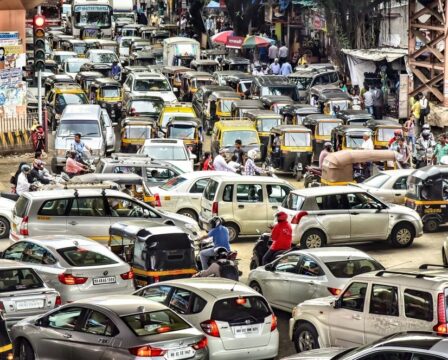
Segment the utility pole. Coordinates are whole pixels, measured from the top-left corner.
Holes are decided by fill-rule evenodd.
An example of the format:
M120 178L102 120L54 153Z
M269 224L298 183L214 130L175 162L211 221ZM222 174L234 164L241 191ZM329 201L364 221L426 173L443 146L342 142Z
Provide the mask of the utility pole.
M45 43L45 17L41 13L41 6L37 6L37 13L33 19L33 31L34 53L34 70L37 71L37 75L38 101L38 119L39 123L45 127L43 123L42 110L42 72L45 67L45 58L46 54Z

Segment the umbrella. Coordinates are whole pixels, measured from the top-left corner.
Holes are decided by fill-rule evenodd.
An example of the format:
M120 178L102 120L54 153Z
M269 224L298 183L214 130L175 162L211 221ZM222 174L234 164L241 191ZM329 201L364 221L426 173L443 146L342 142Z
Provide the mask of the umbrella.
M220 8L220 4L217 2L212 0L206 7L206 8L211 9L216 9Z
M227 30L229 31L224 31L214 35L211 37L211 41L214 43L225 44L227 44L229 36L233 36L233 31L231 30Z
M275 42L275 40L256 35L250 35L252 36L247 36L244 41L242 46L246 48L255 47L265 47L270 45Z

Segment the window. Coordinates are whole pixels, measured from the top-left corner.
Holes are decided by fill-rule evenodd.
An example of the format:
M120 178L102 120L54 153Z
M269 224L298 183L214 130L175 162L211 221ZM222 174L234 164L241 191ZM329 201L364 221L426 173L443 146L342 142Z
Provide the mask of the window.
M142 176L142 169L141 167L129 166L117 166L113 168L113 173L128 174L136 174L140 176Z
M407 190L407 176L403 176L405 177L400 177L395 183L394 182L393 189L398 190Z
M353 194L349 194L348 197L349 205L350 209L375 209L376 206L381 206L381 204L379 203L371 197L364 193L357 193Z
M331 195L316 197L316 202L319 210L344 210L349 209L349 206L347 198L345 194L338 194L334 195Z
M23 218L26 214L28 208L29 202L29 200L24 196L20 196L15 205L13 212L17 217L19 217Z
M140 204L136 202L126 199L122 198L108 197L107 200L109 207L110 215L113 217L142 217L150 211L145 208Z
M116 264L119 262L115 260L98 252L94 251L94 249L89 249L81 247L77 247L72 247L58 249L57 251L62 257L66 262L72 266L79 267L100 266Z
M254 203L259 202L263 202L263 190L261 185L249 184L238 184L237 187L237 201L239 202Z
M117 335L118 331L112 321L102 313L95 311L91 311L87 318L85 323L82 329L82 331L90 334L104 336L112 336Z
M361 312L363 312L365 300L367 289L367 283L353 282L348 288L340 298L341 308Z
M385 285L373 284L370 305L370 312L371 314L391 316L398 316L399 312L398 307L398 288L386 285Z
M71 209L69 215L72 216L79 216L102 217L106 215L105 212L103 198L98 197L96 198L75 198L72 203Z
M12 260L19 261L22 259L22 254L24 250L30 243L26 242L19 242L11 246L4 251L3 258L6 259Z
M187 179L181 176L177 176L177 177L172 178L162 185L162 186L159 187L164 190L169 191L176 188L179 185L187 180Z
M195 182L193 186L191 187L189 192L191 193L195 193L202 194L204 190L208 183L209 179L208 178L206 179L201 179Z
M280 185L266 185L267 195L268 193L268 199L270 203L282 203L285 197L289 194L290 190L288 187Z
M295 254L292 254L281 257L275 265L275 271L278 272L296 273L297 275L298 269L298 263L300 259L300 255Z
M204 191L203 195L206 200L213 201L218 187L218 182L216 181L211 180L208 184Z
M45 202L41 208L38 213L38 215L49 216L62 216L66 215L66 211L68 206L69 200L67 199L58 199L56 200L50 200Z
M38 264L42 264L51 265L57 262L53 255L46 249L42 247L32 243L28 243L26 247L23 252L21 261L29 263Z
M310 257L306 256L305 256L302 261L300 265L299 272L297 272L301 275L316 277L316 276L320 276L324 275L324 273L321 268L315 260Z
M168 180L176 176L176 175L172 170L165 168L152 168L148 167L146 168L146 172L147 180L150 182L163 182Z
M23 291L33 289L41 288L44 286L42 281L36 274L33 269L21 268L19 269L6 269L0 270L0 293L6 292L19 291ZM42 308L44 305L42 302Z
M84 310L82 308L74 307L68 307L56 312L49 315L48 318L48 327L57 329L66 330L75 330L75 328L78 324L78 322L81 318L81 314Z
M328 74L330 79L330 83L334 83L339 81L339 78L337 73L336 72L332 72Z
M147 336L183 330L191 328L189 324L182 319L171 310L164 310L153 312L139 313L122 317L123 320L134 333L138 336Z
M345 260L329 262L325 263L325 264L333 275L337 278L351 278L354 276L365 273L385 269L379 263L372 259L357 259L355 260Z
M233 200L233 185L226 185L223 192L223 201L226 202L232 202Z
M406 289L404 292L404 299L405 317L428 321L433 321L433 301L431 293L416 290Z
M363 183L370 187L377 188L381 188L390 178L390 176L384 173L379 173L367 179L367 180Z
M282 206L287 209L297 211L301 209L303 204L305 200L305 198L296 194L292 193L290 193L283 201Z
M271 316L272 313L266 301L260 296L252 296L248 297L233 297L217 301L214 305L211 316L211 320L227 322L232 326L233 324L238 325L247 325L257 323L263 323L266 317Z
M166 304L167 300L168 302L169 294L171 293L172 287L168 286L153 286L155 287L151 287L144 289L138 293L138 295L150 300L160 303Z
M171 298L169 305L169 307L173 309L177 312L183 314L188 314L189 312L189 307L191 298L193 294L189 291L177 288Z

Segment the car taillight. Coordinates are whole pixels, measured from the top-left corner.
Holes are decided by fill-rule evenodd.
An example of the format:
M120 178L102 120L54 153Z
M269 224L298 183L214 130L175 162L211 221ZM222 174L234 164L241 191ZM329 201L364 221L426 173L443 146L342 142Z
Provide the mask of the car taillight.
M197 350L203 349L207 347L208 342L206 337L203 337L200 341L193 345L193 347L196 351Z
M2 301L0 301L0 311L5 311L5 309L4 305Z
M160 195L156 193L155 195L154 193L154 196L156 204L157 207L161 207L161 204Z
M155 348L148 346L142 346L138 347L130 348L129 351L132 355L139 357L148 357L164 356L166 352L167 351L159 348Z
M212 207L212 215L218 215L218 209L219 211L218 202L213 202Z
M61 296L58 295L55 300L55 307L61 306L62 305L62 301Z
M340 290L342 289L327 287L328 291L333 295L335 296L340 295L342 291Z
M298 225L300 221L303 217L307 216L309 214L305 211L301 211L295 215L291 221L291 225L292 224Z
M134 274L132 270L129 271L125 273L120 274L121 278L124 280L132 280L134 278Z
M85 277L76 277L70 274L67 274L63 273L58 275L58 278L60 282L66 285L75 285L84 284L87 280L89 278Z
M213 320L210 320L200 323L201 329L208 335L215 337L220 337L219 329L217 323Z
M28 226L28 222L29 220L28 216L24 216L26 217L23 217L20 225L20 229L19 231L20 235L29 236Z
M270 330L271 332L277 329L277 318L275 314L272 314L271 330Z
M444 293L439 293L438 296L437 307L438 321L438 325L434 326L433 330L440 334L447 334L448 332L448 328L446 312L445 295Z

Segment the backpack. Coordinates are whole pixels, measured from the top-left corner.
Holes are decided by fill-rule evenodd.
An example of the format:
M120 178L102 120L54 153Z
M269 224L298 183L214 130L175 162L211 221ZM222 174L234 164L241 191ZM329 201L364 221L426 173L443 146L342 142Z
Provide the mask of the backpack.
M224 261L218 261L218 263L220 267L220 277L236 281L240 280L239 279L239 275L235 265L231 262L231 261L228 260Z

